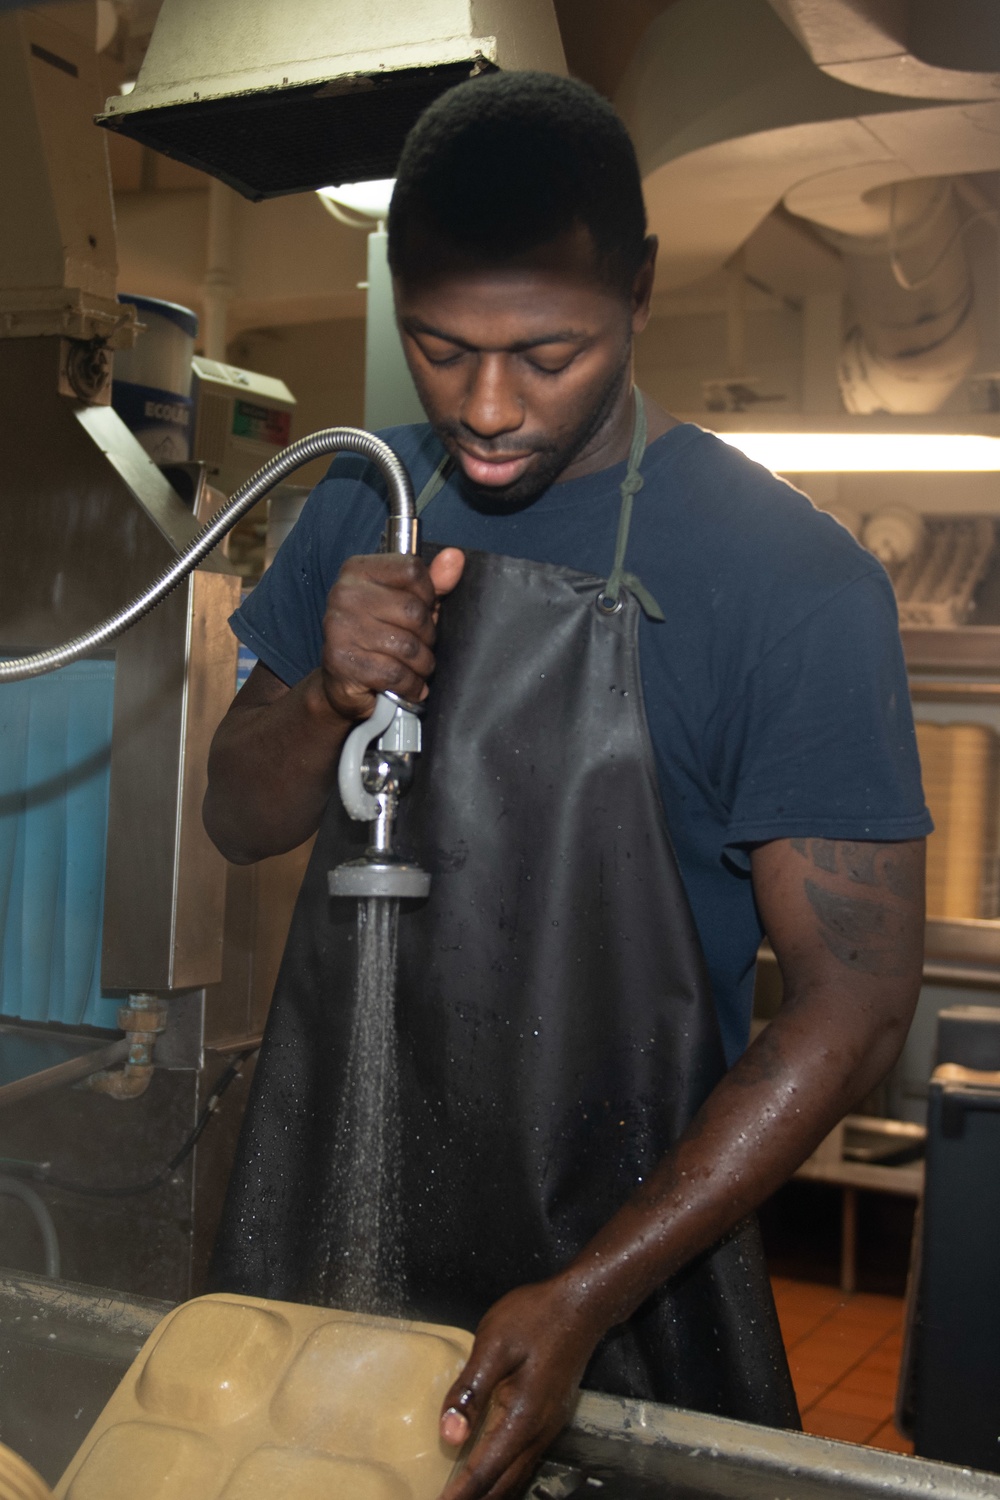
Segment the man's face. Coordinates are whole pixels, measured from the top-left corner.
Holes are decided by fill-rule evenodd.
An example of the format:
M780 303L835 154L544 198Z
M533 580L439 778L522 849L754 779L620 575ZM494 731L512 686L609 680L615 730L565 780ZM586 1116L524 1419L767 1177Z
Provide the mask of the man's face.
M531 502L558 478L573 478L604 466L608 427L619 417L631 385L631 337L646 323L652 267L640 275L631 300L600 278L589 233L580 228L508 265L481 267L452 258L429 244L420 261L428 270L396 281L396 306L406 357L430 423L460 467L469 488L496 503L518 506Z

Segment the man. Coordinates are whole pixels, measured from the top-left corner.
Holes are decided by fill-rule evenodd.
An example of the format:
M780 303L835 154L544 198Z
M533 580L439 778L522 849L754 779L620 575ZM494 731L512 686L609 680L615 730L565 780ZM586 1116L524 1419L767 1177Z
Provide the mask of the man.
M400 839L433 874L430 899L399 916L401 1202L409 1309L478 1328L474 1351L442 1410L442 1437L458 1445L491 1413L447 1500L513 1494L568 1416L579 1383L779 1424L797 1421L751 1213L891 1066L904 1040L921 979L924 807L890 585L876 562L802 496L699 429L678 423L631 388L631 343L648 319L657 243L647 236L635 153L611 108L583 85L542 75L507 73L463 84L427 110L403 151L389 225L399 327L430 426L387 434L424 493L431 562L375 554L386 511L378 478L361 460L339 458L234 626L261 658L213 744L206 825L229 858L249 862L319 836L290 937L216 1255L216 1284L274 1296L337 1296L322 1199L349 1039L353 916L326 899L325 871L352 847L333 791L340 745L384 689L427 704L425 751L400 812ZM765 930L782 967L783 1012L745 1051L756 949Z

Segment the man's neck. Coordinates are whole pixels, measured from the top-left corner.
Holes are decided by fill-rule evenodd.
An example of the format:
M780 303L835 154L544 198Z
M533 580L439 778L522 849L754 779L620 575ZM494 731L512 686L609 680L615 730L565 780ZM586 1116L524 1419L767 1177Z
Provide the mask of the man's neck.
M615 466L627 458L631 447L635 416L633 388L630 384L606 421L574 462L561 473L556 483L589 476ZM644 394L647 428L647 444L653 442L671 428L680 425L677 419Z

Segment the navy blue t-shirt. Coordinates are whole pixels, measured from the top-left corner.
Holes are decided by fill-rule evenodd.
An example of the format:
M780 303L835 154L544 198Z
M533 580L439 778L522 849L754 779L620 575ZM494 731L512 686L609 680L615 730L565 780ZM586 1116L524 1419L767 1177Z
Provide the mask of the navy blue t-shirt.
M749 847L775 838L798 837L891 841L924 836L932 826L925 807L894 597L884 569L832 518L816 510L806 496L699 427L682 423L651 443L643 461L644 488L636 495L626 564L659 602L665 621L640 620L639 649L645 704L668 826L706 957L728 1058L733 1062L748 1042L755 957L763 933L749 876ZM320 663L325 600L346 557L377 551L387 512L378 473L358 457L337 457L269 569L232 621L236 633L282 681L292 686ZM564 566L605 577L611 569L625 463L590 476L556 484L530 506L510 515L475 507L454 477L423 512L426 540ZM418 493L443 452L426 425L382 432L408 468Z

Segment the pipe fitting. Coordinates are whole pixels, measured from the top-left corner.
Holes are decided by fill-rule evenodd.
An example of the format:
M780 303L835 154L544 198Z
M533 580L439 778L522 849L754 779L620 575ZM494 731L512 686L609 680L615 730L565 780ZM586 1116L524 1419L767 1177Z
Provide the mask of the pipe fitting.
M156 1039L166 1028L168 1009L166 1002L153 994L137 993L129 996L127 1005L118 1010L118 1026L125 1032L129 1047L128 1057L122 1068L102 1070L84 1079L79 1086L118 1100L128 1100L140 1097L148 1088L154 1069L153 1051Z

